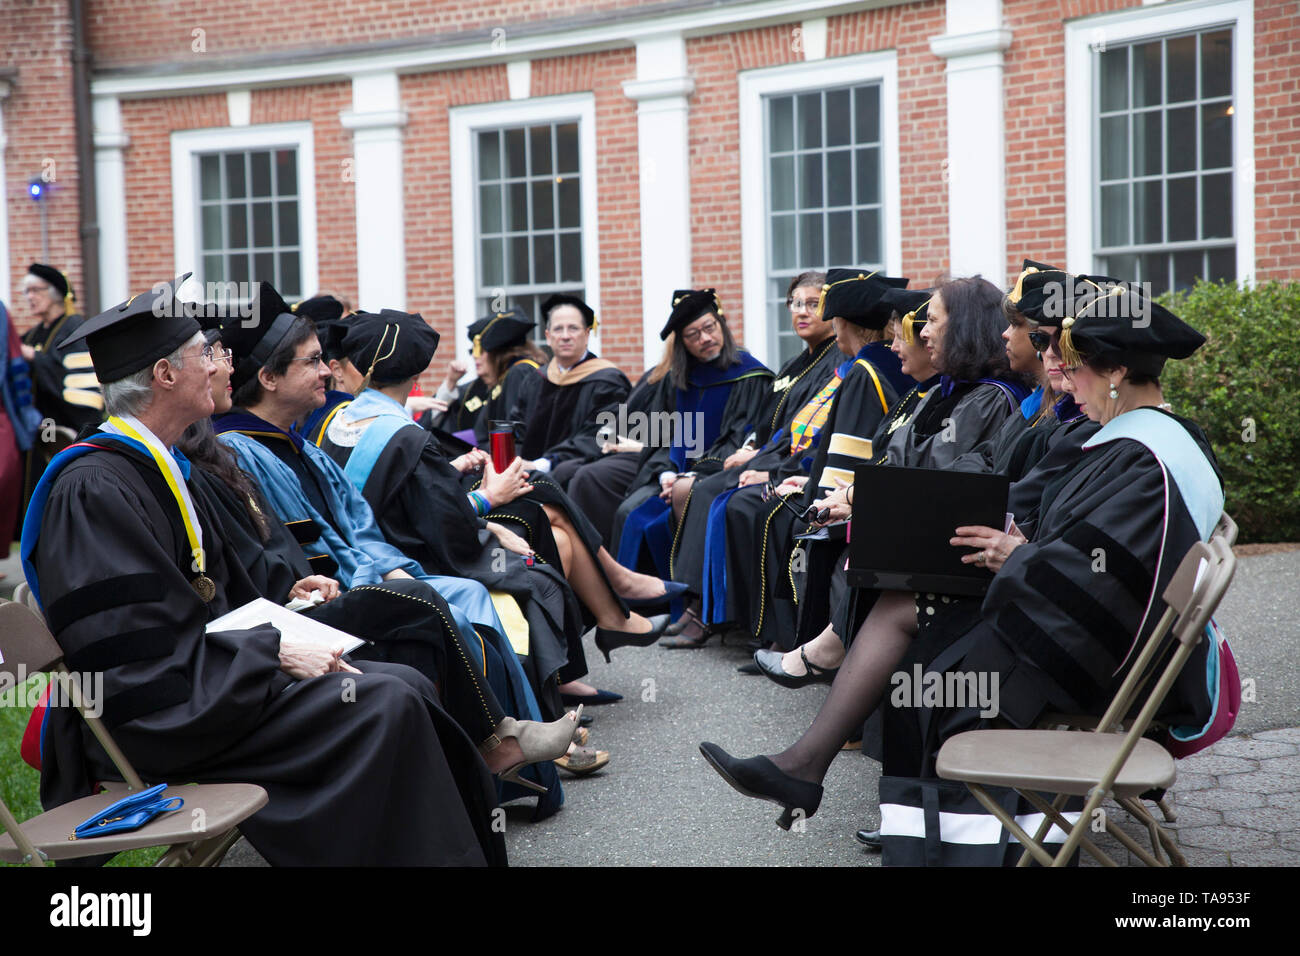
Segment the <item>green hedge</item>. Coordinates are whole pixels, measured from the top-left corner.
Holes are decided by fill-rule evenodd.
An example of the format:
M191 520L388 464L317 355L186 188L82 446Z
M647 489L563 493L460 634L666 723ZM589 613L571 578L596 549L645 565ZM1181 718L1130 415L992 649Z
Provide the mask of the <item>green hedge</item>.
M1192 291L1167 295L1159 301L1207 337L1207 343L1187 361L1169 361L1162 376L1165 395L1176 413L1196 421L1210 437L1226 482L1226 509L1240 525L1240 542L1300 541L1300 283L1271 281L1243 291L1231 284L1198 283Z

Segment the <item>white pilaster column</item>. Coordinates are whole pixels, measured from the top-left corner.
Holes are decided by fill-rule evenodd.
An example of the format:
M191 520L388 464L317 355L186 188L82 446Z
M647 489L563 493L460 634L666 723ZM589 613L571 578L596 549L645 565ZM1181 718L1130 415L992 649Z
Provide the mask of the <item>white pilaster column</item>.
M1002 51L1010 46L1013 34L1002 25L1001 0L947 0L946 33L929 40L933 54L947 60L948 181L950 272L958 276L979 273L1001 287L1006 279L1005 174L1005 134L1003 114Z
M94 158L97 215L100 233L99 246L100 303L105 310L129 297L126 209L123 151L130 141L123 130L119 99L115 97L96 97L92 102Z
M656 363L663 349L658 334L668 314L672 290L689 287L692 280L690 223L689 98L694 90L694 80L687 75L685 43L680 33L646 38L637 42L637 79L623 83L624 94L637 103L642 277L643 354L647 366Z
M357 230L358 308L372 312L384 308L405 309L406 303L402 142L407 113L401 107L398 75L390 72L353 76L353 109L340 114L341 125L353 131L355 197Z
M15 305L21 310L24 303L14 303L11 297L16 294L15 290L9 287L11 276L10 269L11 265L9 244L7 202L4 196L0 196L0 300L4 301L9 311L13 312ZM0 78L0 184L7 184L5 158L7 140L4 121L4 104L10 92L10 83L5 79Z

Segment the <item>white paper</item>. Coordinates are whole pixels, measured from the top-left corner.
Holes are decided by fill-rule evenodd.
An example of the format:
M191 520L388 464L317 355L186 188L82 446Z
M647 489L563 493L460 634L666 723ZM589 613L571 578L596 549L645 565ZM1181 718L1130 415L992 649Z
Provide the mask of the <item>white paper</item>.
M208 623L204 631L210 632L250 629L268 623L280 630L282 637L287 636L298 641L317 643L324 647L332 649L341 645L347 654L364 645L366 641L311 619L263 598L258 598Z

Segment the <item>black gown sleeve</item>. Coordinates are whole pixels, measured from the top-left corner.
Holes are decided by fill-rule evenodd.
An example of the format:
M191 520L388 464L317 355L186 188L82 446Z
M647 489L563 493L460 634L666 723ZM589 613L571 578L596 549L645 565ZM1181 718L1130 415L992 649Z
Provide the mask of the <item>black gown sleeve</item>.
M625 376L612 368L592 375L593 380L582 385L583 394L573 413L569 426L569 436L564 440L545 449L542 455L550 461L552 467L569 460L595 461L602 453L596 440L601 414L608 412L616 412L617 406L627 400L631 387Z

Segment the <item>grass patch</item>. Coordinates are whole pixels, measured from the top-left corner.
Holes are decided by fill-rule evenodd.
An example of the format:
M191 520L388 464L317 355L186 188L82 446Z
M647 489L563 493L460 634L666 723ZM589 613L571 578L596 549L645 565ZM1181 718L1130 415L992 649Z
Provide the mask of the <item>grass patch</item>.
M0 796L19 821L25 821L42 813L39 797L40 774L23 761L20 754L20 745L31 711L28 701L34 699L46 682L46 675L36 675L23 684L0 695ZM108 866L152 866L163 853L166 848L146 848L119 854L109 862ZM11 865L0 862L0 867Z

